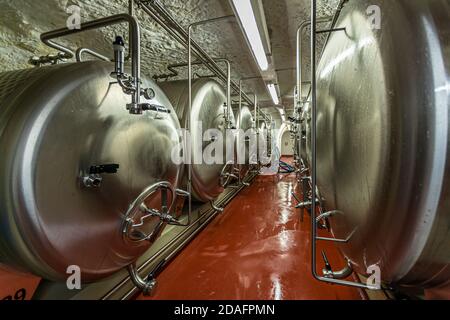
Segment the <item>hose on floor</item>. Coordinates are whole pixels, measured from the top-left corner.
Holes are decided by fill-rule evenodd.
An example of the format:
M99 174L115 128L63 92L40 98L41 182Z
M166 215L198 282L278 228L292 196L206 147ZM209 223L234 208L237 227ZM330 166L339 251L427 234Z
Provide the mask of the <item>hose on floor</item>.
M295 168L289 164L285 162L280 159L279 164L279 173L284 174L289 174L295 172Z

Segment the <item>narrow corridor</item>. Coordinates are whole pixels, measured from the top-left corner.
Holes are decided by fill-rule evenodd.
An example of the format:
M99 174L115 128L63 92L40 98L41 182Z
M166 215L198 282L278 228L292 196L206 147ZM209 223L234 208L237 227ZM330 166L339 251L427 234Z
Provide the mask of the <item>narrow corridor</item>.
M216 217L168 266L158 278L158 285L154 295L150 299L242 299L250 300L257 299L364 299L365 295L362 290L320 283L312 278L310 270L310 244L309 217L306 213L304 222L300 222L300 210L294 208L296 202L291 196L291 191L298 192L295 174L274 176L258 176L251 186L241 192L226 208L222 214ZM343 266L344 262L334 244L326 243L326 250L331 264L336 267ZM319 259L318 268L323 268L323 262ZM141 295L137 299L149 299Z

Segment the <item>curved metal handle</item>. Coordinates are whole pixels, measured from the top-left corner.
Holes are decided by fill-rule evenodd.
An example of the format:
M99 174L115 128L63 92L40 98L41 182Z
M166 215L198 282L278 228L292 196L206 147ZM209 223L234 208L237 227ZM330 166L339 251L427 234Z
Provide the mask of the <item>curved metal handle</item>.
M322 257L324 261L325 265L325 267L322 271L323 275L325 278L338 279L344 279L350 276L353 272L353 268L351 263L349 259L344 259L346 260L346 264L344 268L340 270L334 272L324 251L322 251Z
M106 61L111 62L111 59L103 55L88 48L81 47L79 48L78 48L75 54L77 63L78 62L83 62L83 60L82 56L85 54L90 55L99 59L102 60Z
M229 160L222 169L221 172L219 180L219 183L221 187L226 188L232 178L237 179L238 179L238 176L237 176L231 172L234 172L234 163L231 159L230 162ZM229 168L229 170L226 169Z
M133 264L128 265L127 269L129 273L131 279L133 283L136 287L142 291L143 295L147 296L150 295L155 288L157 283L156 279L152 277L150 277L146 280L143 279L139 274L135 263L131 263Z
M159 232L164 226L165 223L169 222L173 219L169 214L171 208L175 200L175 191L171 183L166 181L160 181L146 188L130 205L123 219L123 224L122 233L124 241L136 243L139 242L148 241L152 242ZM158 217L162 220L160 223L151 234L142 234L136 235L136 228L144 225L146 219L151 217ZM147 208L145 201L151 196L161 190L162 192L161 211ZM135 223L134 219L135 215L140 212L148 213L141 217L139 222ZM171 203L168 205L167 191L171 192Z
M62 28L41 34L41 41L48 46L63 52L68 56L72 57L76 54L71 49L55 42L53 39L83 32L97 29L122 23L128 23L130 32L131 52L132 55L131 68L133 88L132 97L132 102L129 106L130 113L135 114L142 114L140 107L141 83L141 55L140 51L141 47L140 42L140 27L137 19L130 15L126 14L118 14L116 15L110 16L87 22L81 24L80 29L74 29Z

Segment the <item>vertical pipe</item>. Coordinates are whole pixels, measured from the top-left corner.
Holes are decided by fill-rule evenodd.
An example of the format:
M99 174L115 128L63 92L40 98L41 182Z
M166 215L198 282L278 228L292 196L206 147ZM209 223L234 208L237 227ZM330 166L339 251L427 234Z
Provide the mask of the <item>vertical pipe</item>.
M241 132L242 126L242 80L241 78L239 81L239 113L238 130L238 134L240 135L243 133ZM241 182L241 174L242 166L240 160L238 165L239 167L239 185ZM239 149L238 147L238 152L240 152L241 148L241 138L239 135L238 139ZM245 136L244 134L244 138L245 140ZM245 148L245 144L244 142L244 146ZM245 160L245 155L244 157ZM239 161L239 156L238 159ZM245 154L245 150L244 153Z
M257 118L258 129L259 131L260 120L259 115L260 117L260 110L259 103L257 103L257 113L258 117Z
M297 84L296 87L294 89L294 118L296 118L297 112ZM297 141L296 136L297 138L297 133L295 130L294 143L294 165L295 163L296 156L297 150L298 150L296 144L297 146ZM292 128L297 128L296 124L293 124L294 125L290 127Z
M297 84L296 87L294 89L294 113L296 110L296 108L298 104L297 101Z
M130 16L134 16L134 0L129 0L129 14Z
M316 234L317 230L316 223L316 175L317 171L316 162L317 152L316 129L316 119L317 115L316 108L317 107L316 102L316 0L311 0L311 89L312 127L312 143L312 154L311 173L312 189L311 212L311 258L311 265L312 273L315 278L319 278L316 272Z
M302 97L303 97L302 86L303 79L302 62L303 53L302 48L302 39L303 31L311 24L311 20L306 20L301 23L297 30L296 37L296 83L297 97L294 103L294 109L299 111L299 116L301 119L301 114L302 108L299 106L303 106ZM301 124L300 127L300 138L298 144L297 142L298 148L299 157L301 160L302 149L303 145L302 143ZM333 20L333 17L328 16L316 19L316 23L323 23L328 22Z
M188 45L188 89L189 103L187 124L186 126L187 128L186 133L190 135L191 130L192 99L192 28L196 26L204 24L218 21L227 19L234 16L223 16L193 23L188 26ZM189 221L191 216L192 208L192 163L191 165L193 159L192 154L191 142L189 144L190 163L188 165L188 189L189 197L188 195L189 203L188 207L189 213ZM231 88L231 67L229 62L225 59L227 66L228 75L227 80L227 85L230 90ZM231 101L231 94L229 89L228 93ZM212 60L213 65L217 63ZM190 136L189 137L189 142L190 142Z
M141 74L140 39L140 27L138 21L133 17L127 14L119 14L107 17L83 23L80 29L75 29L71 30L66 28L62 28L41 34L41 41L48 46L67 53L74 55L72 51L52 41L51 39L83 32L117 24L123 22L127 22L131 31L130 46L132 61L132 68L133 86L135 90L132 94L132 99L133 107L130 111L130 113L139 113L140 109L139 105L140 101L140 85Z
M311 26L311 21L303 21L297 30L296 37L296 85L298 98L296 103L301 104L302 100L302 85L303 79L302 64L301 66L303 54L302 49L302 42L303 44L302 37L303 32L310 24ZM333 20L333 17L327 16L317 19L316 18L316 23L323 23L328 22Z
M300 37L302 30L302 25L297 29L296 40L296 81L297 79L296 86L296 94L294 94L295 99L294 104L294 111L298 111L298 119L301 120L301 108L300 108L302 96L301 79L302 72L301 67L301 42ZM301 126L301 122L296 125L297 132L295 132L295 136L294 140L297 144L296 149L298 153L298 158L301 159L302 149L301 140L302 130ZM301 171L302 168L300 159L300 163L298 167ZM300 134L300 139L297 138Z
M254 117L255 127L256 131L258 129L257 124L257 114L258 110L257 103L258 105L257 96L255 92L254 94Z
M254 118L255 125L256 143L257 148L256 153L256 164L258 164L259 160L259 147L258 149L259 143L259 134L258 117L258 102L257 95L258 94L254 93L254 114L255 120Z
M302 26L297 29L296 40L296 77L297 83L296 81L297 97L295 107L295 109L297 109L301 100L302 97L301 92L301 47L300 35L302 30Z
M193 24L188 27L188 94L189 104L187 121L186 128L186 135L189 140L189 144L188 146L186 142L185 151L187 151L189 146L189 152L188 175L188 190L187 190L189 194L188 198L189 202L188 207L189 216L190 218L192 207L192 164L191 166L192 159L191 136L190 138L191 126L192 100L192 49L191 36Z
M128 14L133 17L134 17L134 1L136 0L129 0L128 5ZM129 61L131 57L132 53L131 52L131 47L130 49L126 57L125 56L125 61ZM131 31L131 30L129 32L129 42L132 36Z
M373 289L370 287L359 283L351 282L328 278L321 277L317 275L315 268L316 253L315 252L316 228L315 219L311 219L313 223L312 245L313 253L312 260L313 266L312 271L314 278L320 281L331 283L351 286L368 289ZM313 112L313 159L313 163L312 167L314 172L312 176L314 180L313 182L314 188L316 183L315 178L315 161L316 145L315 147L316 139L316 112L315 114L316 101L315 96L316 92L315 61L314 57L312 65L312 76L312 90L314 97L312 98ZM314 47L312 54L315 58L315 51L316 38L315 36L317 19L316 18L316 0L311 0L311 21L314 26L311 31L312 36L311 39L311 46ZM160 24L170 32L171 32L170 28L161 20L157 20ZM190 59L191 57L191 40L189 35L188 50ZM247 95L244 93L245 100L251 104L251 102ZM313 208L315 205L316 197L312 196ZM157 1L152 1L153 5L161 6ZM175 22L168 22L177 28L178 24ZM190 85L192 75L190 74L189 81ZM345 0L341 0L341 7ZM190 68L189 69L190 73L191 73L191 64L189 63ZM181 41L182 45L186 43L185 41ZM142 7L147 9L144 4ZM197 50L197 46L193 48ZM219 71L218 74L223 75ZM232 86L235 86L234 81ZM256 101L256 94L255 96L255 103ZM156 16L154 16L154 17L156 21ZM213 60L213 64L215 64Z
M144 10L148 14L182 45L187 47L187 33L183 27L175 20L159 1L152 1L140 2L140 8ZM224 73L213 59L194 41L192 41L193 51L205 64L209 69L221 79L225 82L226 78ZM247 94L243 91L243 99L251 105L252 104L251 100ZM239 86L233 81L231 83L233 90L237 91Z
M231 65L229 61L230 60L225 59L224 60L227 65L227 117L228 121L231 121Z

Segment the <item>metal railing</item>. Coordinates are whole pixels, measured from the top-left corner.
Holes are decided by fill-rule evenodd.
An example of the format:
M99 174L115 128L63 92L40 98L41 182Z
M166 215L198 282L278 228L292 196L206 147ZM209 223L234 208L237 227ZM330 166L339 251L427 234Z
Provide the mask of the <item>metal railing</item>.
M220 67L216 61L194 40L189 41L189 32L175 20L167 9L163 6L159 0L134 0L134 3L157 22L161 27L179 43L187 49L190 44L193 55L197 56L200 61L202 61L206 68L207 68L223 82L227 82L227 74ZM239 93L239 86L235 81L231 80L230 85L233 92ZM243 99L251 106L253 106L253 100L244 92L242 92ZM218 17L218 19L222 19L224 17Z
M132 16L128 14L119 14L111 16L87 22L81 24L80 29L68 29L67 27L54 30L41 34L41 41L48 46L55 49L63 52L69 56L73 57L77 54L66 46L54 42L54 39L105 27L122 23L128 23L130 32L131 52L132 59L131 78L132 87L130 91L132 98L132 106L137 109L140 109L141 84L141 78L140 31L140 27L136 19ZM129 111L133 111L132 107ZM89 51L92 55L92 50ZM94 54L98 55L95 51ZM80 51L78 55L80 57Z
M318 22L316 10L317 5L315 0L311 0L311 91L311 113L312 111L311 126L312 130L311 134L312 156L310 172L311 174L311 189L312 191L311 202L311 268L312 274L315 279L323 282L342 285L367 289L379 289L372 286L353 281L341 280L348 277L353 272L352 267L348 260L346 266L341 270L333 272L327 261L325 253L322 252L325 262L326 268L322 275L318 274L316 269L317 265L317 249L316 242L319 240L338 242L348 242L356 230L355 230L345 239L326 238L317 236L317 225L320 220L327 218L335 214L345 214L338 210L326 212L322 212L322 208L320 204L321 198L317 196L317 101L316 56L316 35L325 32L330 34L333 32L345 31L345 28L333 28L346 0L341 1L333 21L331 29L317 31L317 26ZM316 217L316 208L319 203L320 215ZM328 44L328 38L325 46Z

